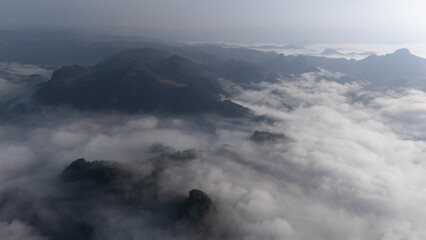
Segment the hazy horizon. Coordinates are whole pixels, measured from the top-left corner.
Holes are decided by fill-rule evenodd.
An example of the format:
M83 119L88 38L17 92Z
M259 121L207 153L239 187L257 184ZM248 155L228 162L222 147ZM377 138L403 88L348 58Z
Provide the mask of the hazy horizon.
M260 2L250 1L203 1L187 0L178 2L169 0L153 1L142 1L128 0L116 2L111 0L101 1L97 0L85 1L80 0L63 2L55 0L20 0L16 1L2 0L2 7L0 11L0 28L69 28L93 30L128 35L136 35L181 41L203 41L264 42L287 43L291 42L314 43L419 43L426 40L426 22L421 10L426 8L426 3L418 0L408 2L400 1L361 1L345 2L333 0L319 2L311 0L297 1L287 1L269 0Z

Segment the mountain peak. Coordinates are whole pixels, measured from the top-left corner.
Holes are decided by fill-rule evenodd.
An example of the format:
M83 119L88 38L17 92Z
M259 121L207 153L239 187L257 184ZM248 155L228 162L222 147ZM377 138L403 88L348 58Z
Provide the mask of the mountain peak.
M410 51L406 48L402 48L397 50L392 54L397 55L402 55L400 56L405 55L412 55Z
M334 49L330 48L327 48L320 54L325 55L343 55L342 53Z

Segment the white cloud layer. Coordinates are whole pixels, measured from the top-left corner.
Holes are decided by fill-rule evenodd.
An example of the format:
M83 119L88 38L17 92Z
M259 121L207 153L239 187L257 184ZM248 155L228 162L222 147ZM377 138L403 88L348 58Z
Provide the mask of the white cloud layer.
M217 205L217 212L211 221L214 230L211 239L227 236L231 239L286 239L351 240L370 239L385 240L426 238L425 202L426 166L426 146L423 122L426 112L426 93L411 89L382 92L372 92L359 83L339 83L325 80L325 77L339 77L337 73L323 72L304 74L296 79L288 79L275 83L260 83L255 90L247 90L237 97L238 102L275 120L260 122L219 119L212 116L196 117L185 116L164 118L145 115L128 116L96 114L48 110L43 114L33 114L31 118L21 122L5 122L0 128L0 189L28 184L37 189L42 189L59 174L62 168L77 158L85 157L89 160L103 159L142 164L153 155L146 150L154 143L159 142L180 150L196 147L201 153L195 160L168 164L158 177L159 194L185 196L190 189L197 188L209 194ZM283 133L292 140L260 143L249 140L255 130ZM31 234L32 230L18 222L0 223L0 235L11 229L18 229L19 234ZM161 230L148 228L141 232L158 239L173 239L166 229ZM111 213L110 223L117 222L118 217ZM122 225L116 223L112 231ZM129 224L128 229L137 229ZM43 239L35 235L32 239Z

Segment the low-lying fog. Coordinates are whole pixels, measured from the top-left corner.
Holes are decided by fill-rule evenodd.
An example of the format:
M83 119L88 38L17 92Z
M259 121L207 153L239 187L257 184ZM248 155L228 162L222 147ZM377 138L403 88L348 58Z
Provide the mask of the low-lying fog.
M2 64L0 71L0 98L3 108L0 129L0 208L4 202L5 196L13 188L26 193L11 201L21 201L29 194L28 203L42 214L49 214L44 201L55 192L55 182L63 169L78 157L90 160L110 160L137 166L144 166L144 172L157 168L155 159L164 163L158 172L156 194L163 196L186 196L191 189L200 189L212 197L216 210L208 222L210 230L207 237L166 226L150 224L150 214L142 213L136 216L121 208L104 210L96 204L96 217L85 219L96 228L94 239L137 239L142 236L152 239L321 239L325 240L358 239L426 239L426 211L423 207L426 197L426 137L424 124L426 117L426 93L413 89L369 90L363 82L338 83L341 74L324 71L281 80L275 83L259 83L247 90L240 89L234 100L261 115L267 116L255 120L222 118L207 114L199 116L166 116L89 113L65 108L43 108L33 111L17 112L12 110L22 101L28 101L32 89L42 80L48 80L51 71L30 65ZM17 217L22 209L10 208L0 212L0 239L48 239L38 227ZM189 159L179 160L158 156L158 151L153 151L153 144L162 151L181 151L194 148L195 155ZM256 142L251 135L256 131L285 134L285 137Z

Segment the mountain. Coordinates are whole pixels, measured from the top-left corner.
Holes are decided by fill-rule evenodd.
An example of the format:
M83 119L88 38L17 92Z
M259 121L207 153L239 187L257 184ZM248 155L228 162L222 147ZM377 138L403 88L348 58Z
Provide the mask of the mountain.
M221 101L221 96L227 94L215 78L210 76L197 64L178 55L172 55L167 52L146 48L141 49L129 49L104 60L92 67L84 67L78 65L66 66L54 72L51 79L39 88L34 96L37 101L43 104L52 105L66 104L82 110L114 110L132 112L144 111L151 112L188 113L217 112L227 116L241 116L247 113L247 109L230 101Z
M414 55L407 49L399 49L393 53L382 56L372 55L358 62L357 66L354 70L353 73L365 78L372 79L382 82L394 82L395 84L406 85L416 85L420 83L424 85L420 80L426 78L426 59L421 58Z
M90 161L83 158L74 161L63 170L59 177L61 181L67 185L73 185L74 194L77 198L81 196L85 196L85 198L95 198L103 194L105 195L110 194L123 204L129 207L135 204L140 208L148 210L158 214L163 214L167 210L170 220L175 222L184 221L201 226L209 214L213 214L214 205L210 197L202 191L197 189L193 189L189 191L189 196L185 199L177 198L163 199L159 200L156 191L158 187L155 176L140 176L140 173L134 170L134 166L127 166L118 162L108 161Z
M323 57L303 56L303 57L307 65L319 67L331 71L339 72L370 81L373 86L406 86L426 88L426 59L421 58L414 55L407 49L399 49L393 53L380 56L374 54L359 61L351 60L347 60L342 58L336 59L332 59Z
M127 49L144 48L153 48L168 53L168 57L177 55L194 63L205 74L215 79L224 78L243 87L253 82L272 81L279 77L285 77L315 71L321 68L331 71L344 73L351 79L366 79L374 86L408 86L426 89L426 60L413 55L406 49L401 49L393 53L382 56L378 56L370 52L362 53L369 56L359 61L340 58L333 58L309 56L288 56L271 52L266 52L240 47L231 46L226 47L208 44L173 44L145 38L127 37L96 36L86 33L81 33L62 31L40 31L0 30L0 61L59 66L76 64L85 66L84 72L97 67L87 67L95 64L110 56L119 54ZM323 54L331 54L337 56L336 49L325 49ZM148 69L154 73L153 69Z
M49 30L0 30L0 61L58 67L77 64L84 66L91 66L110 56L115 55L127 49L144 48L152 48L180 56L200 65L207 73L217 78L224 78L237 84L244 85L252 82L271 81L282 75L291 75L311 71L315 71L315 67L306 65L298 56L286 56L272 52L264 52L236 46L222 46L207 44L182 44L172 43L141 37L106 36L86 32ZM237 69L230 70L230 65Z
M166 229L177 229L173 232L176 239L194 239L190 237L193 233L204 234L198 239L207 239L209 226L208 218L215 217L215 201L206 193L197 189L179 189L180 192L160 195L162 190L160 176L163 171L173 164L173 159L165 165L159 165L159 162L169 161L165 158L148 159L141 164L128 164L112 161L88 161L82 158L74 161L66 167L58 177L49 183L51 191L39 191L38 196L34 194L34 186L10 188L0 191L0 209L3 219L9 219L22 222L29 225L45 237L41 238L31 238L25 237L19 238L1 238L5 239L25 239L82 240L109 239L101 236L105 236L105 228L109 223L109 215L117 219L138 223L134 226L147 226L158 231ZM134 239L134 235L126 233L131 227L121 225L122 233L119 237L112 239ZM150 169L145 171L140 169Z
M344 55L344 54L336 50L331 48L328 48L324 50L321 54L322 55Z

